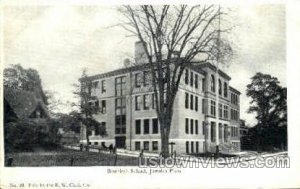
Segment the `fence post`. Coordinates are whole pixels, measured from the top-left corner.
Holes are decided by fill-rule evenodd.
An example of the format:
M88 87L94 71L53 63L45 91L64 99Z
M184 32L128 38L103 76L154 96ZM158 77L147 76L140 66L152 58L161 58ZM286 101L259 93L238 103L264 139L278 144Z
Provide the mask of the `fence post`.
M70 160L70 166L73 166L74 162L74 158L72 157Z
M13 162L13 158L11 156L9 159L8 157L7 163L7 167L12 167Z
M139 155L138 161L138 165L139 163L143 164L143 154L144 150L142 149Z
M117 154L115 154L114 165L115 167L117 164Z

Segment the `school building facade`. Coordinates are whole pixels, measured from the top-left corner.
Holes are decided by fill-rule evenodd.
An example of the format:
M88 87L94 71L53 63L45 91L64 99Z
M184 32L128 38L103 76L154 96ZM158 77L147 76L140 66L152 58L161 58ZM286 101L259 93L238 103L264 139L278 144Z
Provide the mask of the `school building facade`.
M184 154L202 153L210 151L214 153L217 143L221 149L230 148L236 151L240 151L239 120L239 115L240 109L239 100L240 92L229 85L231 77L219 69L217 77L216 67L209 63L204 63L186 69L182 78L174 103L172 123L170 134L170 142L174 143L173 148L177 153ZM111 144L119 148L125 148L129 150L141 150L157 152L159 153L161 149L160 130L154 103L154 94L149 80L147 79L150 73L146 66L133 66L93 76L86 78L93 83L89 90L93 99L90 102L92 106L96 106L98 110L94 117L98 121L107 128L107 136L103 137L99 135L99 132L96 127L90 134L89 139L91 145L102 146L108 146ZM86 143L85 126L81 128L81 143ZM220 96L217 105L216 92Z

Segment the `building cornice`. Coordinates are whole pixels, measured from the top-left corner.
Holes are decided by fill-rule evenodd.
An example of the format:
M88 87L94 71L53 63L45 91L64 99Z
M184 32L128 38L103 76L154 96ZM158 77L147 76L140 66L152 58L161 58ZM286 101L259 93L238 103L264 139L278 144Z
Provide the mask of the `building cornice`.
M230 86L229 85L229 90L230 90L238 94L239 96L241 93L241 92L234 88Z

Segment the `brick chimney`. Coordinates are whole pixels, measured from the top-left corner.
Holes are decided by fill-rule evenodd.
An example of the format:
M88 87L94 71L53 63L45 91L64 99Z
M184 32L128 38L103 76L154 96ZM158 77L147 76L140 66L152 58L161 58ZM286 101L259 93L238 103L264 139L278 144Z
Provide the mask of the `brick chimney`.
M136 42L135 43L135 59L136 63L143 63L147 62L147 57L146 52L143 45L143 42L139 41L138 41Z

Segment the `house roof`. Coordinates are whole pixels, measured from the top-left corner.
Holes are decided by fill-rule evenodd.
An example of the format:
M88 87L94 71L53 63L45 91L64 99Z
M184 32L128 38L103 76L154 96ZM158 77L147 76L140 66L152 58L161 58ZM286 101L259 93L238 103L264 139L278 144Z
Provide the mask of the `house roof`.
M5 88L4 91L4 97L5 99L9 104L18 118L29 118L29 117L38 106L42 108L48 116L48 112L46 106L43 101L41 96L38 93L34 92L21 90L17 89Z

